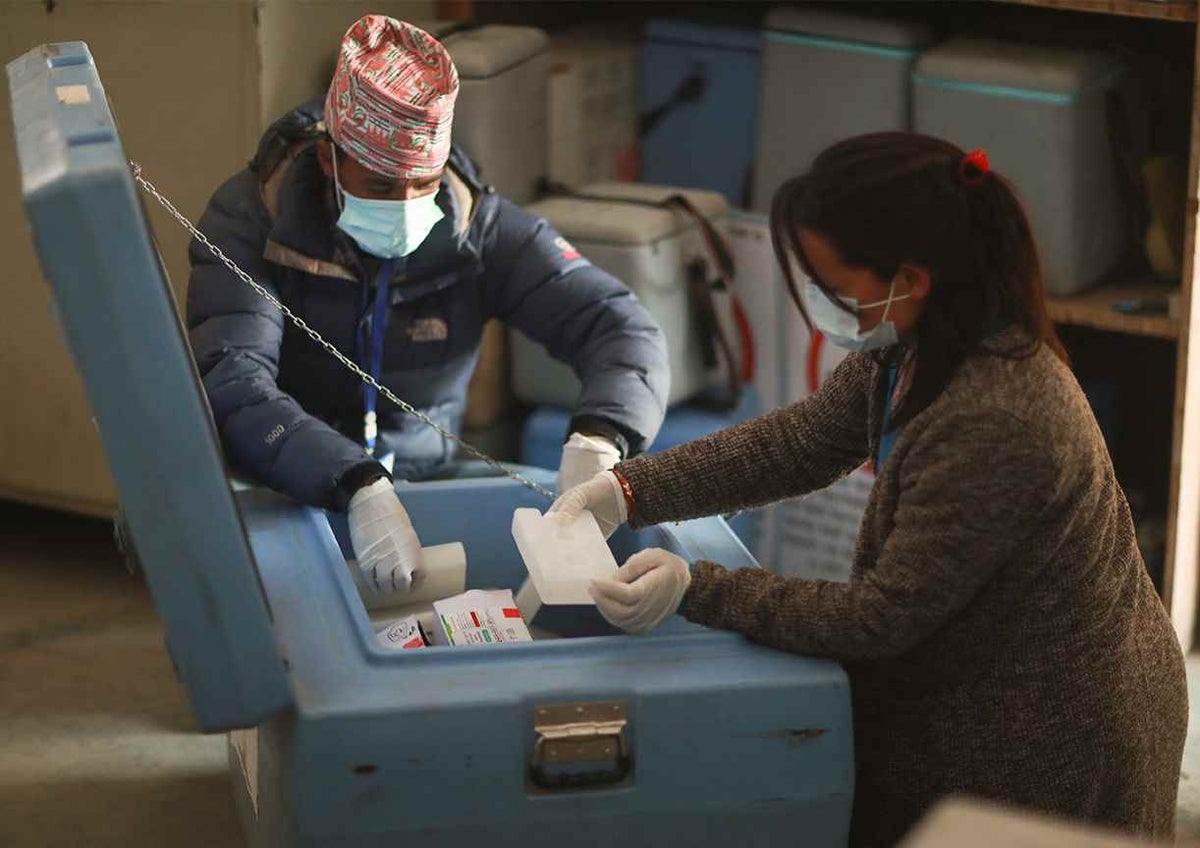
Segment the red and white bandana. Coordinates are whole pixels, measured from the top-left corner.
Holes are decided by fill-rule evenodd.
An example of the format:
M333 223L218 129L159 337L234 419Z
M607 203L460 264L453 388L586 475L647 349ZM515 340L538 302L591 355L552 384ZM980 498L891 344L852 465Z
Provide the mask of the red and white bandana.
M397 179L416 179L440 172L449 156L453 110L459 87L458 73L448 52L438 41L420 28L387 16L366 15L349 28L341 44L338 62L325 104L325 120L332 140L362 166Z

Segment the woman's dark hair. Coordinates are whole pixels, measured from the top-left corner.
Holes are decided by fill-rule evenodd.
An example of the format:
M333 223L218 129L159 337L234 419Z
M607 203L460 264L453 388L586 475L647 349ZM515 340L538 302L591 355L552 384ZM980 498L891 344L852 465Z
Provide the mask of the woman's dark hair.
M983 351L1016 358L1031 355L1044 343L1065 362L1067 357L1046 311L1040 262L1028 220L1009 183L997 173L979 170L960 148L940 139L912 133L890 132L855 137L833 145L818 156L809 172L784 184L775 195L771 216L772 243L794 301L811 326L793 271L793 257L818 287L830 291L812 271L800 244L799 233L804 228L832 240L845 264L870 270L886 281L892 279L906 261L929 269L932 285L916 330L917 361L912 385L892 420L897 427L914 417L938 397L965 358ZM988 350L983 342L997 329L1014 325L1024 330L1030 342L1004 351Z

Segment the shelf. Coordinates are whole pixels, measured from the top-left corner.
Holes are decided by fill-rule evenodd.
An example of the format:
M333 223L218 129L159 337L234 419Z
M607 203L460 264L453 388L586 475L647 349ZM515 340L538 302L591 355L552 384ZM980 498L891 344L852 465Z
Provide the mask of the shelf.
M1193 23L1197 21L1197 2L1155 2L1155 0L992 0L1012 4L1072 11L1111 15Z
M1113 304L1126 300L1161 297L1174 294L1178 301L1179 287L1155 282L1144 282L1103 287L1071 296L1051 296L1047 298L1049 316L1057 324L1074 325L1115 332L1173 340L1179 338L1180 324L1178 318L1165 315L1128 315L1114 310Z

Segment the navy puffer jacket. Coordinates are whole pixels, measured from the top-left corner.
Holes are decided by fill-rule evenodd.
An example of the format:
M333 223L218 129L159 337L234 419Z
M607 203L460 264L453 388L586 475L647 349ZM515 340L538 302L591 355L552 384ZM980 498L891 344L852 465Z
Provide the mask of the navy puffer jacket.
M458 433L485 321L494 317L522 331L575 370L584 385L571 427L607 434L632 455L652 442L664 416L669 380L665 341L655 321L619 281L582 259L550 226L481 185L469 160L455 149L436 198L446 216L392 280L381 382L451 432ZM358 487L384 472L362 447L364 401L361 381L212 256L205 247L193 241L187 307L190 340L229 462L238 470L307 504L341 510ZM343 353L366 368L363 346L379 264L336 227L338 213L332 183L321 171L313 142L323 134L319 100L285 115L264 136L254 161L216 191L198 225L226 254ZM379 398L377 455L394 452L396 477L419 479L453 458L453 443Z

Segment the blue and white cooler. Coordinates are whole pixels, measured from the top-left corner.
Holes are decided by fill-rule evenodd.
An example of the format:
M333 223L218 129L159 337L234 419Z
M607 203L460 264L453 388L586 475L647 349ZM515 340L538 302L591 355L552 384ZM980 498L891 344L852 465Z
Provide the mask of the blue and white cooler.
M913 74L914 128L920 132L943 137L967 149L985 148L993 168L1013 181L1026 208L1042 260L1047 292L1061 295L1077 292L1098 283L1126 251L1129 239L1109 121L1109 98L1117 94L1125 72L1112 55L1100 51L963 38L951 39L923 54Z
M909 76L919 52L932 41L932 30L924 24L817 8L784 7L771 10L766 19L761 77L754 209L768 212L774 193L785 181L806 171L819 151L844 138L870 132L910 128Z

